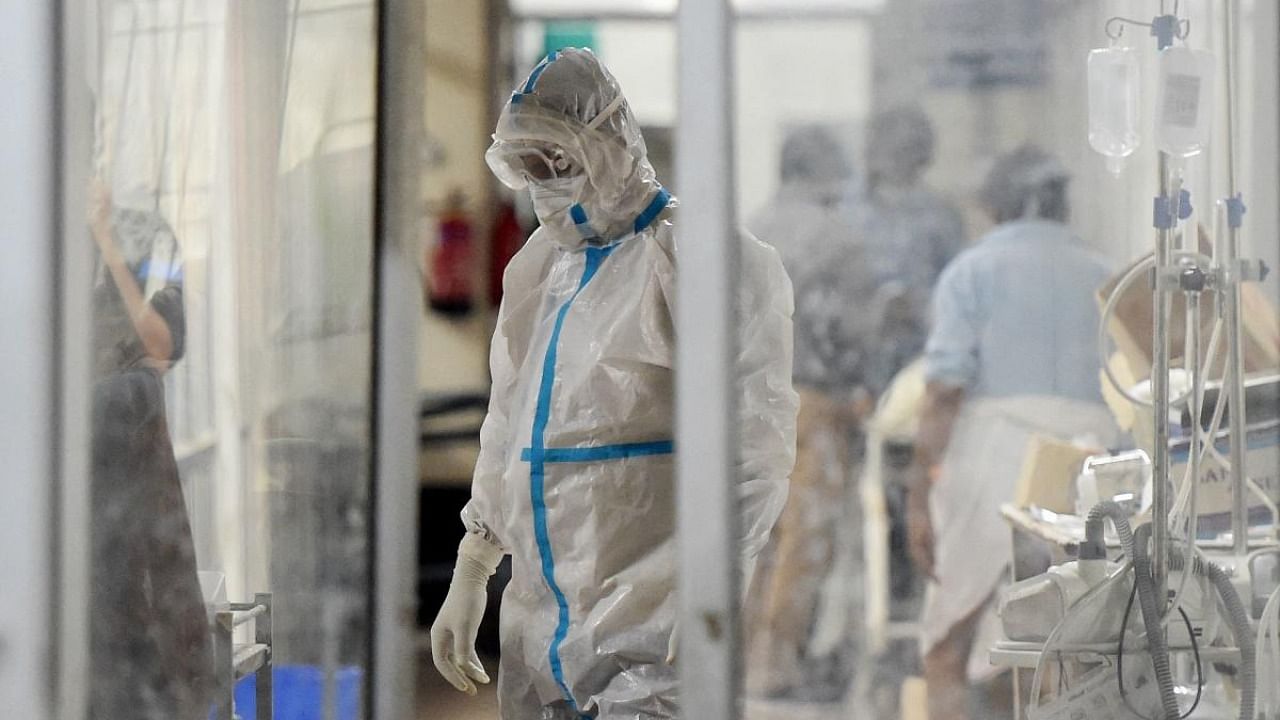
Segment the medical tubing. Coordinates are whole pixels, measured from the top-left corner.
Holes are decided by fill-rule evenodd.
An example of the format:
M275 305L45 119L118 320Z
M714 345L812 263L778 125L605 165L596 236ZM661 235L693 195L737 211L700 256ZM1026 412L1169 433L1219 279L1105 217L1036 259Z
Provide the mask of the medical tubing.
M1200 375L1204 380L1193 376L1193 391L1198 393L1197 397L1200 414L1198 418L1192 418L1192 432L1200 434L1204 438L1201 445L1201 458L1208 456L1212 443L1213 430L1206 432L1197 423L1204 418L1203 395L1208 373L1211 371L1222 328L1222 322L1219 318L1215 323L1211 333L1204 361L1200 365ZM1190 490L1196 486L1185 482L1181 488L1171 511L1171 516L1177 516L1187 511ZM1220 393L1216 404L1214 417L1220 422L1225 404L1225 395ZM1188 473L1190 473L1192 463L1188 463Z
M1097 343L1100 363L1105 376L1117 392L1132 403L1141 407L1152 407L1152 403L1135 397L1115 376L1110 361L1108 350L1109 345L1107 331L1108 325L1120 298L1132 283L1143 273L1150 269L1154 264L1154 256L1140 261L1123 276L1109 295L1100 315Z
M1166 720L1177 720L1180 714L1174 689L1172 672L1162 620L1163 599L1155 597L1155 589L1151 563L1144 543L1136 543L1125 511L1116 503L1108 501L1097 504L1090 512L1086 522L1086 544L1092 548L1105 547L1105 520L1110 519L1115 527L1127 556L1131 558L1134 566L1134 578L1147 635L1147 643L1159 689ZM1081 552L1086 550L1082 545Z
M1188 504L1187 521L1187 536L1184 542L1188 548L1184 554L1184 565L1190 561L1194 551L1195 546L1197 523L1197 503L1198 491L1196 487L1199 483L1198 473L1193 477L1189 467L1184 482L1189 482L1193 488L1189 491L1190 499ZM1172 619L1182 607L1189 578L1189 573L1182 573L1175 591L1172 597L1172 602L1168 611L1162 619L1163 625L1167 626Z
M1038 707L1044 662L1072 614L1080 611L1113 584L1127 576L1132 568L1132 562L1125 562L1121 567L1091 589L1074 604L1057 624L1046 639L1032 679L1030 700L1028 707L1032 709ZM1105 546L1102 557L1105 557Z
M1270 496L1265 489L1260 486L1254 479L1245 477L1245 483L1248 489L1265 505L1272 517L1273 526L1280 526L1280 507Z
M1259 621L1255 641L1255 645L1257 656L1255 667L1260 666L1264 652L1270 651L1267 668L1275 667L1280 672L1280 650L1274 641L1275 636L1280 629L1277 613L1280 609L1280 586L1273 592L1266 603L1261 617ZM1275 686L1265 685L1266 691L1259 709L1265 714L1277 709L1275 705L1277 690Z
M1227 404L1226 399L1229 396L1225 389L1229 383L1233 381L1233 373L1231 368L1227 367L1224 371L1224 377L1220 387L1218 399L1207 435L1211 441L1215 441L1217 433L1219 432ZM1206 447L1206 453L1214 449L1214 442L1209 442Z
M1195 541L1197 526L1197 502L1200 471L1206 458L1215 459L1214 436L1223 416L1226 394L1219 393L1210 430L1206 434L1201 425L1204 410L1203 399L1205 379L1212 368L1224 322L1219 318L1214 324L1203 363L1198 362L1198 371L1193 377L1194 404L1191 421L1192 436L1204 438L1200 444L1200 462L1191 462L1190 456L1182 487L1171 512L1171 517L1187 515L1187 536L1185 541L1188 548L1185 558L1189 562ZM1164 617L1165 626L1182 606L1189 574L1183 573L1170 610Z
M1213 440L1222 419L1225 406L1226 394L1220 392L1209 431L1204 431L1193 417L1192 432L1201 434L1204 439L1201 445L1201 458L1212 458L1214 453ZM1194 505L1188 508L1189 501L1195 499L1190 496L1197 487L1197 483L1187 483L1185 479L1171 512L1171 516L1177 517L1185 512L1195 513ZM1206 376L1211 370L1217 351L1217 347L1223 325L1221 319L1215 322L1207 348L1205 360L1201 367L1202 375ZM1199 391L1198 402L1201 420L1203 417L1203 389L1206 382L1196 381L1193 385L1193 392ZM1192 466L1189 462L1187 471L1188 477Z
M1135 397L1116 377L1109 361L1107 328L1111 317L1114 313L1120 299L1137 278L1154 266L1155 259L1152 255L1141 260L1122 277L1109 295L1100 315L1097 335L1099 359L1104 375L1115 390L1128 401L1140 407L1151 408L1154 403ZM1199 262L1211 262L1207 257L1198 252L1190 251L1175 251L1174 256L1193 259Z
M1240 720L1254 720L1254 710L1256 699L1256 661L1255 638L1250 616L1233 584L1222 568L1197 554L1192 560L1192 570L1195 574L1208 578L1215 587L1227 612L1241 657L1240 666ZM1183 569L1182 555L1169 554L1170 570L1179 571Z
M1246 488L1255 495L1258 500L1267 508L1273 519L1273 523L1280 523L1280 507L1259 484L1255 480L1245 477ZM1218 450L1211 445L1205 447L1205 453L1217 462L1219 466L1225 468L1229 467L1229 460Z
M1200 298L1198 293L1192 292L1186 295L1186 346L1184 352L1184 365L1191 374L1191 392L1188 405L1191 427L1191 436L1187 468L1183 478L1183 486L1170 514L1171 519L1182 516L1181 510L1185 510L1186 530L1184 564L1190 563L1195 547L1197 524L1197 507L1198 489L1204 458L1202 449L1205 439L1202 433L1201 422L1203 407L1205 364L1201 363L1199 351L1200 341ZM1181 611L1189 578L1189 573L1182 572L1170 609L1162 618L1165 627Z

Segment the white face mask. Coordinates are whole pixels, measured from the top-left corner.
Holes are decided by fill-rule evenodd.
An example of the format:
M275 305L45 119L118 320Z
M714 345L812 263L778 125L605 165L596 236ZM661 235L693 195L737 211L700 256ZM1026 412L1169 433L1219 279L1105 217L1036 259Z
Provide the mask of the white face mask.
M586 175L579 175L574 177L529 182L528 186L533 207L540 223L551 228L572 229L575 225L568 211L580 201L586 181Z

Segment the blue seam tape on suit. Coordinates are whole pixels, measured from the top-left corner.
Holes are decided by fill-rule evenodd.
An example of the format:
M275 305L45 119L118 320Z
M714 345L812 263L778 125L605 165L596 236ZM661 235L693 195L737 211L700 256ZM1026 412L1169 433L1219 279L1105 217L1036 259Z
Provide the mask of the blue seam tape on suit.
M547 68L552 63L558 58L558 52L552 52L534 69L529 77L523 90L524 94L532 93L541 75Z
M648 228L670 201L670 193L664 188L660 187L657 194L646 208L636 219L634 225L634 232L639 233Z
M637 457L645 457L672 454L674 450L673 441L656 441L651 442L568 448L542 448L543 464L593 462L599 462ZM527 462L531 461L531 448L522 449L521 460Z
M557 315L544 359L531 436L531 446L526 453L530 464L530 490L533 509L535 537L539 551L544 579L555 597L558 608L558 622L548 653L553 676L565 698L575 713L582 713L568 688L559 651L568 631L570 618L567 599L555 580L555 565L549 535L545 497L545 470L547 451L545 447L545 434L549 418L559 340L566 316L573 302L590 281L603 261L611 252L613 248L588 248L582 278L576 291L561 307Z

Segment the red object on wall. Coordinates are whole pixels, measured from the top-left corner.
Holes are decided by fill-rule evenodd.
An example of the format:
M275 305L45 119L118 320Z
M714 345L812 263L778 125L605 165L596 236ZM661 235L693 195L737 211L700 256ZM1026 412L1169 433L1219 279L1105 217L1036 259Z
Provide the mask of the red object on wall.
M437 227L437 242L431 247L428 268L428 304L434 310L446 315L458 317L468 314L474 308L473 231L472 222L463 209L461 196L450 196L447 206L440 216Z
M499 306L503 293L503 276L506 267L526 241L527 236L517 217L514 204L505 200L500 202L495 217L491 240L488 286L490 304L494 307Z

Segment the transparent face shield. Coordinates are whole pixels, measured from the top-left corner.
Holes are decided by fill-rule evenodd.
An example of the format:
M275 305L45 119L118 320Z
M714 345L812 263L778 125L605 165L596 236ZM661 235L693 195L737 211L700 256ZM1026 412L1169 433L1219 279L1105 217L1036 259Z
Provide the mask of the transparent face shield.
M572 177L586 173L592 185L601 191L609 178L625 179L632 169L633 159L624 144L602 132L599 126L622 106L623 101L620 95L589 123L583 123L537 106L535 97L528 96L519 104L513 103L500 116L494 135L494 142L486 153L486 161L494 173L503 184L514 190L524 189L529 183Z
M544 182L579 176L583 171L581 164L573 159L563 148L547 145L512 143L504 144L500 149L496 143L487 155L490 166L502 182L513 189L520 189L531 183Z

